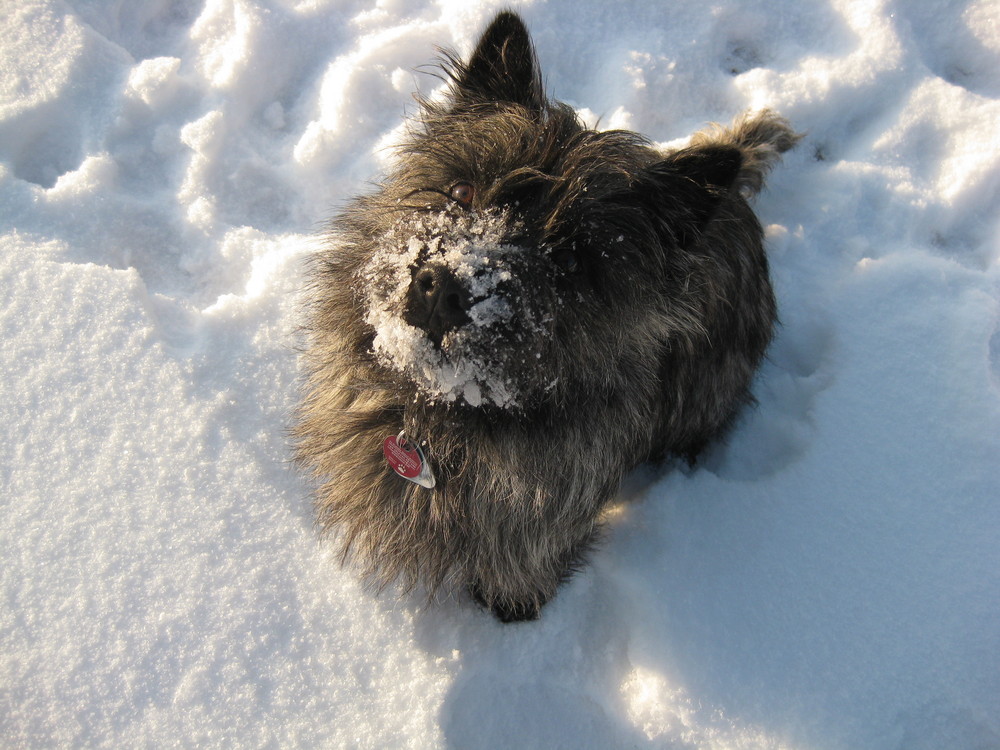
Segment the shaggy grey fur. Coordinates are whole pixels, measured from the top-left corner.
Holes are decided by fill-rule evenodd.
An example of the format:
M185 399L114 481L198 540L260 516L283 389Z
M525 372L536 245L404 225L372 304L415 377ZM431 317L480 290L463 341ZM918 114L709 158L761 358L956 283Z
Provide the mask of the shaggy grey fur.
M322 528L336 531L341 551L379 585L463 586L502 621L531 619L583 559L624 474L640 463L674 454L692 459L750 401L749 384L772 336L776 311L759 224L746 201L761 189L765 173L798 138L786 121L770 112L744 115L731 126L697 133L685 149L662 154L635 132L586 130L569 107L545 97L528 33L516 14L499 13L467 62L450 55L443 69L452 84L446 101L422 102L421 114L399 154L398 164L375 193L357 199L332 223L329 242L312 267L306 360L308 378L295 429L297 460L322 481L315 503ZM383 440L400 433L421 445L436 483L430 490L396 475L383 456Z

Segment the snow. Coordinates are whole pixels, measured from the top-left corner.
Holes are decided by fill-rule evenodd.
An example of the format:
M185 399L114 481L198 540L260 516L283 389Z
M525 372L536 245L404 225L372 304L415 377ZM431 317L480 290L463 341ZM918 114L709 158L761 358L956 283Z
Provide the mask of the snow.
M441 82L416 71L441 43L467 52L501 2L437 0L147 0L140 2L20 0L0 10L0 712L5 747L784 748L907 750L1000 748L1000 204L1000 14L994 1L795 0L698 3L532 0L516 3L532 29L550 91L602 126L631 127L665 144L747 108L773 107L809 135L773 174L756 207L766 227L783 325L755 387L760 404L696 469L637 470L591 566L564 588L536 623L503 626L457 598L423 609L417 599L364 590L312 527L308 482L290 467L285 430L297 397L296 337L304 261L318 246L321 223L385 166L416 87L429 96Z

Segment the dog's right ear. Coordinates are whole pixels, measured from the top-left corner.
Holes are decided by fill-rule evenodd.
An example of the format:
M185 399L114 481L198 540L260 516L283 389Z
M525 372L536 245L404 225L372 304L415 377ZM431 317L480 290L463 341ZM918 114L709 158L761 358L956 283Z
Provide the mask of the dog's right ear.
M529 33L520 17L511 11L500 12L482 35L468 63L454 61L452 76L454 83L452 94L457 106L496 103L510 103L523 105L531 109L542 109L544 97L540 73Z

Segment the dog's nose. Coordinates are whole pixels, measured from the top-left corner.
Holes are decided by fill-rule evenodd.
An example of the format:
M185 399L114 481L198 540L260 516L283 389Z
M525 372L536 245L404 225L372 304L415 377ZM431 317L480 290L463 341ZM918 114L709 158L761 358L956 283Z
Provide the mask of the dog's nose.
M408 291L404 321L427 332L428 337L439 346L445 334L471 321L468 312L471 305L471 299L466 289L447 266L440 264L429 264L419 268L414 274Z

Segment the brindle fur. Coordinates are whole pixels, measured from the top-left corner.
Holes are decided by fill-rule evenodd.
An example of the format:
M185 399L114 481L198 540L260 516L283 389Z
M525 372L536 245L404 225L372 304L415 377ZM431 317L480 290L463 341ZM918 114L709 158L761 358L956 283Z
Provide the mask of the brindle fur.
M309 287L305 392L295 427L297 461L321 480L315 504L322 529L336 531L341 551L378 585L464 586L502 621L531 619L581 561L599 532L600 518L626 472L642 462L675 454L692 459L751 401L750 382L771 339L776 313L760 225L746 201L761 189L765 173L799 139L785 120L768 111L741 116L730 128L716 127L694 135L688 148L662 153L635 132L588 130L567 105L546 99L528 33L516 14L499 13L466 63L450 55L444 66L451 93L442 101L425 101L394 168L376 192L356 199L332 224L327 247L314 259ZM382 237L419 213L503 210L511 217L511 241L530 249L516 269L542 325L492 333L491 341L522 397L514 407L448 401L427 393L373 355L373 328L368 324L363 272ZM382 457L382 441L402 431L423 445L438 483L431 491L396 476ZM475 185L476 197L469 208L455 208L448 188L461 180Z

